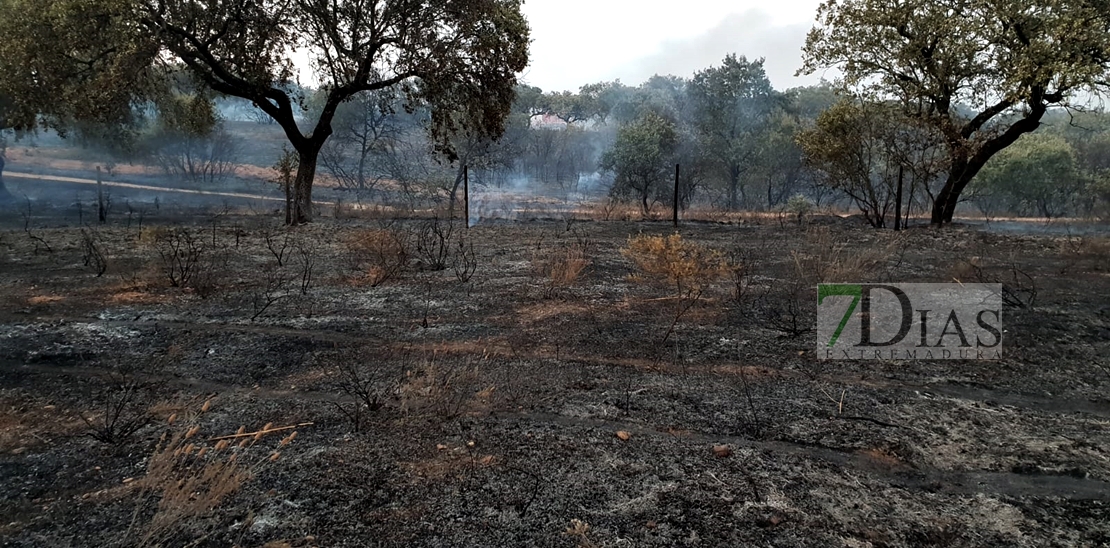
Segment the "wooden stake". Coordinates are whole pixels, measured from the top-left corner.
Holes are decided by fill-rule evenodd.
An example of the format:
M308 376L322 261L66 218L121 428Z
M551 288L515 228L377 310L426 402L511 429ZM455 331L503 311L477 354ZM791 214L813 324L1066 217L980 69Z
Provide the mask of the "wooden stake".
M680 164L676 164L675 175L673 205L673 225L676 229L679 225L679 194L680 172Z
M464 165L463 177L464 193L464 213L465 225L467 229L470 227L469 214L469 201L468 178L468 166Z
M902 213L903 188L904 172L904 166L900 165L897 184L896 197L894 230L899 231L903 228L901 219Z
M96 170L97 200L98 220L100 224L106 223L107 212L105 205L101 172L101 167L97 165Z

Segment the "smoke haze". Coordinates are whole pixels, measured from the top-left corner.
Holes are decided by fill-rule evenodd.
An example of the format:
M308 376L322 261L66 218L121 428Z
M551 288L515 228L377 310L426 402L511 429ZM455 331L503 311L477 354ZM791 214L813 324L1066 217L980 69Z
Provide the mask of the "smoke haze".
M772 84L779 90L820 83L821 75L794 77L795 72L801 65L801 50L811 24L794 24L775 27L766 13L754 9L746 13L730 15L709 31L687 40L669 40L662 45L659 51L641 58L619 70L621 81L642 82L656 74L691 77L695 71L720 64L725 55L732 53L745 56L749 59L766 58L765 69Z
M689 77L696 71L719 63L729 52L753 58L765 57L767 72L773 84L779 89L819 83L821 74L795 79L793 74L801 66L801 50L807 31L812 27L819 2L815 0L781 0L771 4L742 0L686 0L677 9L674 3L652 2L565 0L559 2L534 0L525 3L524 10L532 28L532 63L523 76L524 80L547 91L576 90L584 84L619 79L629 85L636 85L655 74L668 74Z

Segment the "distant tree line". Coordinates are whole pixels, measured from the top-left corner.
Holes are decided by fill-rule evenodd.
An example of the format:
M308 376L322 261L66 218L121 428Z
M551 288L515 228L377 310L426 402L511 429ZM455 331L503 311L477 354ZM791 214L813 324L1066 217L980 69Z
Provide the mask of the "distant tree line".
M873 227L893 227L895 217L930 217L951 179L951 145L935 124L894 99L880 100L838 82L776 91L765 74L763 60L728 54L719 65L698 71L690 78L657 75L634 87L617 81L586 84L576 92L550 91L520 84L501 139L468 135L464 129L454 140L459 162L448 165L432 153L432 145L420 129L427 121L427 112L405 111L389 93L367 95L341 106L336 116L336 135L321 154L323 167L342 187L381 196L456 198L464 164L469 165L472 183L493 188L524 190L570 198L597 199L603 195L638 206L645 216L674 201L675 165L680 165L679 206L698 204L723 210L780 210L793 198L820 207L855 208ZM1018 139L992 158L970 179L959 200L969 213L1056 217L1066 215L1106 215L1110 205L1110 114L1059 107L1048 108L1038 120L1039 131ZM985 139L1003 132L1022 116L1015 112L985 126ZM954 118L965 119L976 117L972 106L956 104Z
M225 0L204 8L185 0L6 0L0 3L0 129L52 128L115 143L129 143L139 134L174 152L160 161L166 170L215 181L223 168L195 160L229 148L218 140L223 120L203 111L231 101L257 119L277 124L297 156L286 219L291 225L312 220L312 187L318 167L340 186L379 199L394 196L455 202L465 173L479 186L557 192L568 200L604 192L612 199L636 203L645 215L674 200L675 166L679 164L678 205L774 211L788 203L853 205L874 227L896 226L911 216L927 215L933 224L949 223L961 203L988 215L1009 213L1053 217L1074 214L1106 214L1105 116L1084 106L1110 88L1110 13L1104 0L1038 0L1031 2L969 2L962 0L829 0L821 4L803 50L802 75L836 68L835 83L781 91L770 85L761 60L732 55L688 78L658 75L634 87L617 81L592 83L574 91L545 91L520 83L516 75L527 66L529 30L517 0L277 2ZM298 85L289 51L308 50L321 85L315 91Z

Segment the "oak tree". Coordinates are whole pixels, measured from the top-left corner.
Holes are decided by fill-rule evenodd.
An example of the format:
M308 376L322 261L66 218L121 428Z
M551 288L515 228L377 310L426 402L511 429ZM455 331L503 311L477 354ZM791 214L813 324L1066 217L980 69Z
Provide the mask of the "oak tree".
M652 207L657 201L664 201L669 182L673 176L675 148L678 141L675 124L655 112L647 111L637 120L622 127L612 148L603 155L600 164L601 170L613 173L616 177L610 192L616 197L629 197L638 201L644 218L649 215Z
M950 223L962 192L992 156L1016 142L1021 135L1035 131L1050 108L1081 102L1084 94L1107 89L1110 68L1110 5L1104 0L827 0L818 8L817 23L807 36L801 73L810 74L829 67L841 70L844 85L875 100L898 100L908 115L933 127L943 138L947 162L946 180L934 199L931 218L933 224Z
M134 108L138 103L160 103L167 97L173 81L153 68L159 47L148 36L130 31L134 23L121 16L125 0L2 0L0 4L0 130L30 131L40 127L55 129L64 134L80 127L99 129L101 133L108 133L120 148L126 148L141 118L141 110ZM0 201L8 194L0 178Z
M517 75L528 63L529 27L521 11L521 0L209 0L50 0L51 7L64 13L87 9L94 16L117 23L113 30L127 43L139 44L147 66L183 66L205 90L248 100L276 121L299 157L287 222L295 224L312 220L312 188L320 152L333 131L332 122L340 106L360 93L394 89L411 109L420 106L430 110L429 130L439 151L454 160L451 136L461 129L492 136L500 135L512 102ZM304 52L325 98L315 118L299 122L295 106L305 100L297 90L293 52ZM103 33L92 33L86 26L60 27L55 41L93 39ZM21 33L35 36L34 29L14 25L0 40ZM130 84L104 76L118 87ZM74 97L75 102L95 97ZM27 0L7 0L35 4Z
M720 66L708 68L695 74L688 86L688 92L695 114L695 120L708 152L714 159L727 185L729 210L740 208L742 176L753 167L773 112L783 104L784 96L773 88L765 72L763 59L749 61L744 57L729 54Z

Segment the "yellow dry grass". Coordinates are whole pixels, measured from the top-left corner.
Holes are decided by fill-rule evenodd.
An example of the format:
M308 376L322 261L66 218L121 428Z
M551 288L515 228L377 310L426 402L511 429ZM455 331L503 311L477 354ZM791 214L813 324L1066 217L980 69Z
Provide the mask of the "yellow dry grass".
M699 291L721 279L729 272L727 262L719 251L683 239L678 233L667 236L639 235L629 239L628 246L620 252L633 262L640 272L653 280L662 282L675 288L680 294L687 291Z
M56 295L38 295L27 298L27 304L33 306L47 305L48 304L57 303L65 300L65 297Z

